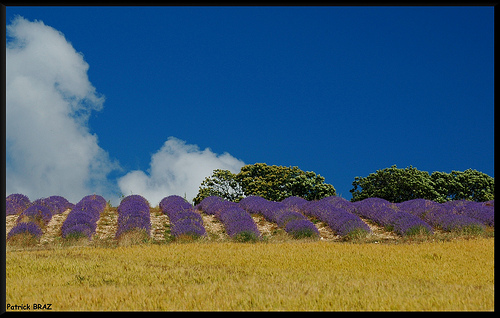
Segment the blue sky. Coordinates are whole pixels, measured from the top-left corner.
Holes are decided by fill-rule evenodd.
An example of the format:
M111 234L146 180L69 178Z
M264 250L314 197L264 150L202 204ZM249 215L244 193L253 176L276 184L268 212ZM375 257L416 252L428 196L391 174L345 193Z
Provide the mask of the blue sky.
M411 165L427 172L475 169L494 177L494 7L6 7L7 26L19 15L30 23L40 22L60 32L88 66L87 79L103 102L88 106L88 99L82 99L81 107L89 116L78 126L95 138L95 146L107 154L105 169L86 170L100 176L90 178L73 197L84 197L82 193L106 188L105 195L128 192L149 195L153 201L163 194L189 194L196 190L183 190L182 185L192 189L203 173L217 167L238 171L241 165L262 162L272 165L294 166L320 174L344 197L350 200L353 179L393 165L403 168ZM58 168L42 167L40 174L21 174L27 167L8 165L23 151L11 151L7 147L7 192L28 192L30 199L59 193L44 193L48 191L69 192L71 187L33 186L32 178L49 174ZM164 188L158 183L179 178L197 179ZM207 157L211 164L198 172L199 162ZM80 165L97 166L91 157ZM7 112L8 147L13 142L9 138L9 116ZM178 176L176 171L185 171L192 176ZM71 118L81 114L73 111Z

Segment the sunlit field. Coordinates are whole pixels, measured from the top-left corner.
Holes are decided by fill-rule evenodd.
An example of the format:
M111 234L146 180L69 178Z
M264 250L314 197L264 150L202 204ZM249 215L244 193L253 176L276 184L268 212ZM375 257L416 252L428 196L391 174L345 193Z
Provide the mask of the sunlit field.
M38 250L8 251L6 259L6 304L52 303L52 310L339 310L494 310L494 241L492 237L433 242L393 244L324 242L305 240L271 243L201 242L159 244L145 244L116 247L79 247Z

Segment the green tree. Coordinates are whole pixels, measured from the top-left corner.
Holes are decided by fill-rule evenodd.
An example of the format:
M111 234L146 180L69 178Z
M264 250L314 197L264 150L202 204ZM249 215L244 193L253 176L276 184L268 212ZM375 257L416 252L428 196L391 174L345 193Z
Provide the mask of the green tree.
M436 191L446 200L466 200L483 202L495 199L494 198L494 178L476 170L468 169L465 171L452 171L451 173L441 172L434 172L431 174L431 178L435 185Z
M352 194L351 202L363 200L364 198L375 197L382 198L391 202L396 203L418 198L421 198L438 201L444 201L444 198L435 190L433 182L428 172L419 170L411 166L404 169L399 169L394 165L389 168L382 169L370 174L366 177L355 177L355 181L352 183L353 187L350 191Z
M235 180L236 175L227 170L215 169L211 177L206 177L199 188L199 192L193 201L195 205L200 203L203 199L209 196L218 196L226 200L234 202L238 202L244 195L243 191L238 181Z
M240 184L246 196L252 195L256 195L272 201L280 201L291 196L297 196L309 200L321 199L323 197L335 195L335 190L332 185L324 183L325 178L313 172L305 172L297 167L269 166L264 163L257 163L243 166L235 178Z

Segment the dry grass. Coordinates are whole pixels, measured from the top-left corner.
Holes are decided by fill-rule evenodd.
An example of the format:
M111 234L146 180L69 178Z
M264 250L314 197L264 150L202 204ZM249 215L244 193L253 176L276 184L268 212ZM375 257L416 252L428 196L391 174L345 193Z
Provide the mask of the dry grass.
M300 240L275 243L263 242L250 244L200 241L190 243L146 244L112 248L93 247L63 248L48 250L20 251L7 251L6 266L7 303L52 303L53 310L475 310L494 310L494 241L491 237L475 239L405 244L358 244Z

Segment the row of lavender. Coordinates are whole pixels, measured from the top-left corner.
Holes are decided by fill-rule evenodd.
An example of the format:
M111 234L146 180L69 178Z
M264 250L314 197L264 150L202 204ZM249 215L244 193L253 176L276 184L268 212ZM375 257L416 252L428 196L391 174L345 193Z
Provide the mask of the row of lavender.
M259 237L260 233L256 225L251 216L236 203L224 200L219 197L212 196L204 199L196 206L196 209L208 215L213 215L224 225L226 232L231 238L239 240L253 240Z
M106 206L106 201L102 196L96 195L88 195L81 199L72 209L63 223L61 229L61 233L63 238L86 236L90 239L96 230L97 224L101 214L104 210Z
M201 215L195 212L193 206L181 197L176 195L172 195L161 199L159 206L163 213L167 215L170 221L171 233L175 238L186 236L197 237L206 235L206 233Z
M319 236L319 232L315 225L310 221L301 213L292 209L288 204L291 201L277 202L269 201L258 196L248 196L241 200L238 204L251 214L260 214L269 222L277 223L279 227L283 228L287 233L296 238L305 237Z
M276 223L288 233L295 237L320 235L317 229L305 216L313 217L324 222L338 235L345 236L355 233L370 233L369 227L360 217L368 219L375 223L402 235L424 231L432 234L432 227L448 231L470 228L483 229L485 225L494 227L494 214L493 201L483 203L464 201L452 201L441 204L429 200L417 199L395 204L379 198L370 198L353 203L338 197L329 197L316 201L310 201L297 197L290 197L280 202L269 201L257 196L249 196L236 203L226 201L218 197L207 197L195 208L181 197L173 195L165 198L160 202L160 210L169 217L171 224L171 234L175 237L186 235L198 237L206 234L200 214L195 209L214 216L222 222L229 236L233 238L243 234L255 237L261 236L250 214L259 214L265 217L268 221ZM39 237L54 213L61 213L68 208L73 208L62 226L62 237L81 234L91 238L96 228L96 223L106 204L104 197L93 195L85 197L75 206L59 195L30 202L26 196L14 193L6 198L7 214L19 214L17 225L9 232L9 237L17 233L29 232ZM139 195L132 195L123 199L118 208L118 228L116 237L135 229L144 230L148 235L151 227L149 209L149 204L146 199Z
M8 239L18 234L28 233L37 238L41 237L47 225L55 214L60 214L69 209L73 208L75 206L60 196L51 196L47 198L42 198L31 202L28 197L22 194L12 194L6 197L6 215L18 215L15 226L10 230L7 237Z

